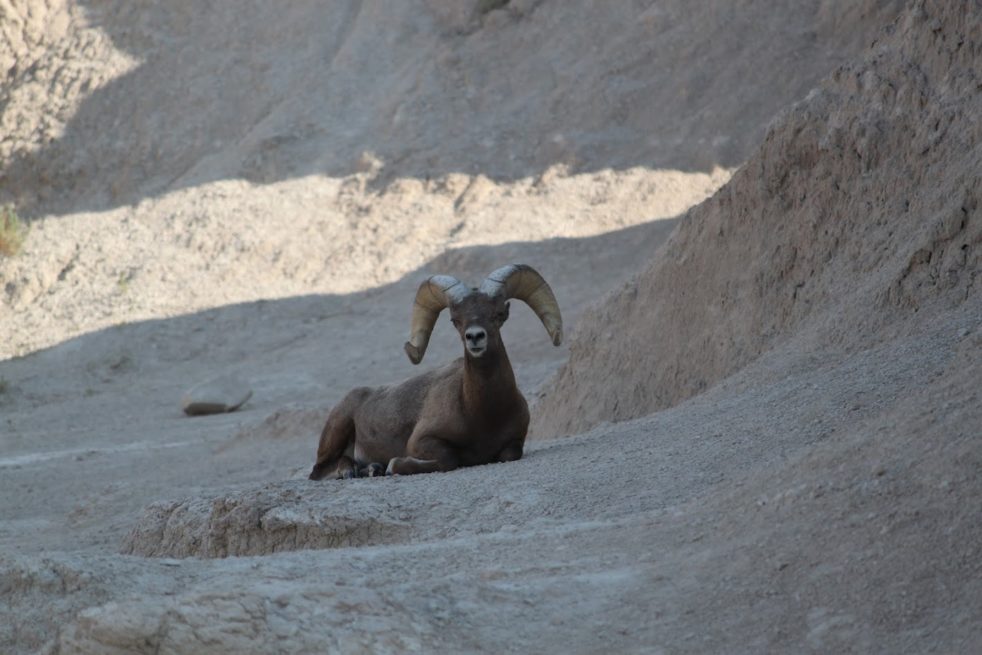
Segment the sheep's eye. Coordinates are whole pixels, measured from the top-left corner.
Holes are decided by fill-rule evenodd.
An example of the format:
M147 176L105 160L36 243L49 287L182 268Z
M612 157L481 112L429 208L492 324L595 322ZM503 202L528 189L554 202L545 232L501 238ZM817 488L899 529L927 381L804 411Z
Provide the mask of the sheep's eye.
M454 327L459 327L459 322L457 319L451 318L451 322Z

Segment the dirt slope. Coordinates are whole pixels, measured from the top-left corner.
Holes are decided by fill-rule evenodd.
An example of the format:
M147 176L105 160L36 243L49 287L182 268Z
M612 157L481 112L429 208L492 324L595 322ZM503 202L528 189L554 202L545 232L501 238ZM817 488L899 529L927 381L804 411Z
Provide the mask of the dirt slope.
M793 652L970 653L981 636L977 505L966 501L982 494L977 434L970 430L982 420L976 381L982 333L962 318L949 316L944 329L923 331L844 358L801 358L800 343L777 349L707 393L653 416L609 426L571 439L536 443L522 462L417 478L364 480L327 487L301 480L232 488L152 505L132 531L125 549L164 558L62 553L4 558L2 584L9 611L8 636L25 650L53 638L49 653L184 652L399 652L403 651L524 652L532 645L547 652Z
M977 499L982 497L982 296L978 292L978 69L982 51L977 3L914 1L894 23L899 3L572 3L516 1L482 17L471 3L251 3L233 10L210 3L0 2L5 60L17 62L2 112L3 192L34 218L23 255L2 262L0 408L0 651L13 653L792 652L970 653L982 639L981 532ZM423 476L316 483L304 479L326 409L353 385L388 383L418 371L402 355L408 300L425 272L450 271L472 281L508 260L532 262L553 283L574 336L571 350L552 348L531 311L518 305L503 332L522 389L538 398L536 430L578 436L532 442L523 461ZM255 394L238 413L188 420L178 409L182 391L219 371L245 377ZM452 330L440 321L423 367L460 355ZM769 116L849 60L766 131ZM726 183L712 199L677 220L669 220ZM591 305L644 266L627 288ZM726 168L750 156L731 181Z
M809 349L850 352L891 337L909 322L964 305L975 310L982 295L982 216L979 203L982 180L982 96L978 92L982 61L976 48L982 30L973 3L955 3L942 10L928 5L908 15L862 60L839 68L803 101L787 111L766 136L762 147L711 200L690 211L651 264L580 323L571 347L571 355L538 408L534 431L542 436L581 431L601 421L632 418L668 407L711 386L791 335L806 331L812 335Z
M760 139L765 122L789 100L801 96L836 63L865 46L902 3L895 1L741 3L710 0L695 7L684 1L618 3L517 1L483 15L476 0L419 0L394 4L377 0L346 0L329 4L261 0L226 6L190 1L167 3L108 0L21 2L9 0L4 11L5 31L14 36L0 60L12 93L1 123L10 130L0 154L7 161L0 189L22 207L63 212L119 206L168 190L234 177L264 184L314 173L343 177L380 162L384 180L409 177L424 180L455 173L482 174L496 180L529 177L559 163L584 171L641 166L703 172L737 165ZM75 106L70 117L61 108Z
M190 2L10 2L1 6L0 70L8 71L0 99L0 202L9 200L33 224L21 257L0 260L0 321L10 326L0 357L23 354L102 327L227 304L308 293L347 293L393 282L450 248L557 237L582 237L678 215L724 183L728 169L749 155L771 117L850 54L859 51L896 12L899 2L747 4L738 8L729 2L616 4L517 2L483 15L474 1L295 3L256 1L245 8Z

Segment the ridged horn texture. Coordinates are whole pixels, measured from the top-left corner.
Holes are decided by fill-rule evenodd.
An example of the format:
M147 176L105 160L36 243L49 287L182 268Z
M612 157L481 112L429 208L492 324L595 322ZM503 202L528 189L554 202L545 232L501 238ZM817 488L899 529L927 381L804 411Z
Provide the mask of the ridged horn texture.
M551 288L541 275L531 267L523 264L512 264L498 269L488 275L480 287L480 291L490 296L503 295L506 299L515 298L523 301L536 313L546 329L555 347L562 343L562 318L558 303Z
M423 359L432 331L440 312L452 302L458 302L471 291L455 277L446 275L434 275L423 282L418 289L413 306L411 321L411 333L409 341L405 343L404 348L411 362L416 365Z

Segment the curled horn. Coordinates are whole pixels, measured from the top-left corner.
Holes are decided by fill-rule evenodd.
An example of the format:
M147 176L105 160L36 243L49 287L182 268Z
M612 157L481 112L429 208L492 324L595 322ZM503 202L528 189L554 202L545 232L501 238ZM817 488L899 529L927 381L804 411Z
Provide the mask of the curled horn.
M466 286L454 277L446 275L434 275L423 282L418 289L412 310L410 339L405 343L404 348L411 362L416 365L421 361L425 353L431 333L440 312L452 302L457 302L470 292Z
M513 264L497 269L486 277L479 290L490 296L503 295L505 299L515 298L523 301L536 313L546 329L555 346L559 346L562 340L562 319L558 303L551 288L538 272L529 266L522 264Z

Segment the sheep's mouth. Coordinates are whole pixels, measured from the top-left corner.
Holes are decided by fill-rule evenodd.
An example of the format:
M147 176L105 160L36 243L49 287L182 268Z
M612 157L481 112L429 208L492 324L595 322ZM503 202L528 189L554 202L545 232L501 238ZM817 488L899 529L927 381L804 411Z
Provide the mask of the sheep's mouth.
M484 346L480 347L467 347L467 351L471 356L476 357L480 357L487 351L487 347Z

